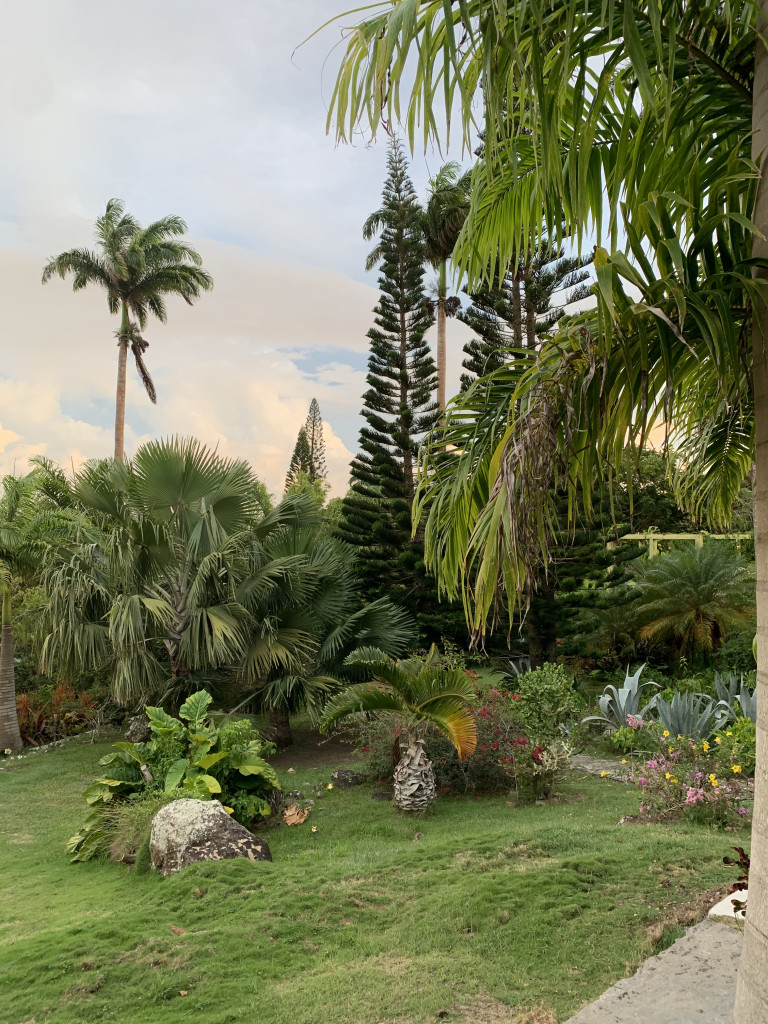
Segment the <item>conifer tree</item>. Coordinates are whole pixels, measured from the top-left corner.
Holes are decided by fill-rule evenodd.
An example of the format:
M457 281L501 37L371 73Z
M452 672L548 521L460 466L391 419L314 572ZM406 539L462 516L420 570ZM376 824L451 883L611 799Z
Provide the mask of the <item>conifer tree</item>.
M424 576L421 541L411 538L411 505L414 493L416 456L420 438L436 423L436 368L424 335L434 321L423 285L425 253L422 231L422 216L400 143L395 139L390 146L381 208L369 218L364 227L364 237L380 236L367 261L367 268L380 267L380 297L374 311L374 325L368 332L370 348L359 452L351 465L351 487L343 503L339 535L359 550L359 570L366 599L385 595L418 614L436 595L434 584Z
M325 481L327 477L327 472L324 437L323 432L323 422L318 402L315 397L311 401L305 426L305 431L309 452L309 477L312 482L319 480Z
M296 484L302 475L309 479L312 467L311 454L306 429L303 425L299 431L287 474L285 482L285 490Z
M476 333L464 346L465 358L462 364L466 371L461 377L461 386L464 391L475 378L491 372L501 366L507 356L502 349L514 347L532 350L537 347L539 337L551 329L564 313L564 307L590 294L589 287L583 284L589 276L585 268L589 260L565 256L564 249L554 250L546 240L531 257L525 256L510 264L503 281L498 287L470 295L473 303L458 317Z

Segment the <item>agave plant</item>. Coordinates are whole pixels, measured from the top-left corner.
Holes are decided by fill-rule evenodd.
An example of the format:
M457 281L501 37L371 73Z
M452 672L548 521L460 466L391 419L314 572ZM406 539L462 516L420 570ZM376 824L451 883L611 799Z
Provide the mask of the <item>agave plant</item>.
M405 722L407 742L401 745L401 758L394 772L394 803L401 810L424 812L436 796L433 768L424 750L424 735L430 726L434 727L454 745L461 760L465 760L474 752L477 741L476 725L469 706L476 699L473 686L461 669L443 669L437 649L433 646L426 660L414 658L395 661L376 648L361 648L344 660L348 666L363 666L372 677L371 681L352 685L329 701L321 722L321 731L326 731L334 722L358 714L374 717L393 716Z
M643 663L634 674L630 675L628 666L625 676L624 684L619 688L608 684L598 701L601 714L584 718L583 723L599 721L614 729L631 725L631 719L644 720L648 712L652 710L657 699L655 695L642 709L640 705L647 688L659 688L655 682L649 681L640 684L640 677L645 666Z
M748 718L757 723L757 688L751 690L745 685L743 672L738 678L735 673L731 672L727 684L721 673L715 672L715 684L720 704L727 705L731 719L742 717Z
M672 736L686 736L697 740L706 739L723 727L730 717L730 709L725 701L716 701L704 694L675 692L670 703L658 696L655 700L655 705L660 721Z

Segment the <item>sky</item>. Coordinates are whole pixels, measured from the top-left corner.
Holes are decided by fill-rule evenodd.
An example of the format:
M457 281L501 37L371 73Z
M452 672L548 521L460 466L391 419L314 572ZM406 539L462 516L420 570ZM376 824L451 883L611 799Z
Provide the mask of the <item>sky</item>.
M386 136L339 146L325 133L326 109L338 60L339 25L329 28L296 51L310 33L345 7L345 0L287 0L265 6L249 0L134 0L128 7L115 1L41 0L15 7L0 38L0 299L4 337L0 362L0 473L25 471L29 456L42 453L70 468L112 452L117 325L98 289L73 293L69 282L40 283L45 260L70 247L91 244L93 222L113 196L144 223L169 213L181 214L216 286L193 306L171 299L167 324L151 323L143 334L150 344L146 357L159 396L152 407L132 366L129 370L126 428L127 452L151 437L191 433L225 454L246 458L274 493L280 493L297 433L315 396L324 418L331 492L343 494L359 431L369 329L377 296L376 273L366 273L362 223L379 202L385 172ZM461 159L461 152L415 154L411 167L414 184L423 198L429 178L446 158ZM457 382L467 329L455 320L449 324L449 388Z

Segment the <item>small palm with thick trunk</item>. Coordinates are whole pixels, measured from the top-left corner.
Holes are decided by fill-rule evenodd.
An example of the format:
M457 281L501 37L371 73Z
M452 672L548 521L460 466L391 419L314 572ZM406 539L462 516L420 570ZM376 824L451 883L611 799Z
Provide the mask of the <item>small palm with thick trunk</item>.
M163 323L167 320L165 295L179 295L188 303L213 286L213 278L201 267L202 261L196 250L178 239L188 228L180 216L167 216L143 228L134 217L124 212L124 203L111 198L104 213L95 223L96 251L81 248L69 250L49 260L43 271L42 280L44 284L54 276L72 275L74 292L96 283L105 290L110 313L121 316L120 327L116 333L118 344L114 458L123 459L127 360L129 348L134 358L138 373L151 401L156 402L155 387L143 359L148 343L141 335L150 313Z
M364 715L369 718L392 717L405 725L406 744L401 743L401 758L394 772L394 803L400 810L424 812L436 796L433 768L423 748L427 729L434 728L453 744L461 760L466 760L475 750L477 741L476 726L470 708L476 696L472 685L461 670L443 668L435 646L425 660L414 658L395 661L376 648L359 649L347 658L345 664L362 668L373 677L370 681L352 685L328 702L320 728L325 732L333 723L354 715Z

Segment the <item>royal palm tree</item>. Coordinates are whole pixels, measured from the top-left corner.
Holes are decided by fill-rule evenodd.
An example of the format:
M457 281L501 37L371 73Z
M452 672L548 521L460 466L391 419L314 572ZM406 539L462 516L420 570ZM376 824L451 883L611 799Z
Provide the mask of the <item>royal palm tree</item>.
M187 224L178 216L167 216L143 228L134 217L126 213L122 201L112 198L107 204L105 213L95 221L96 251L80 248L69 250L49 260L43 271L42 280L44 284L54 276L73 278L73 291L95 284L105 290L110 313L121 316L118 332L118 368L116 394L114 457L121 460L124 455L124 438L127 356L130 347L139 374L151 401L156 402L155 387L143 358L149 343L141 336L151 314L163 323L167 320L166 295L179 295L189 303L214 285L212 278L202 267L201 257L194 248L179 239L187 230Z
M426 259L438 273L436 310L437 330L437 368L438 380L437 399L438 409L443 410L446 404L446 340L447 318L457 312L460 304L458 298L448 296L447 291L448 264L469 211L470 202L471 170L462 171L458 162L447 162L429 182L427 203L424 212L423 218Z
M576 0L472 0L449 6L434 0L396 0L370 16L349 36L328 117L340 137L403 117L413 133L417 123L434 135L437 125L461 121L466 143L471 145L480 94L488 135L470 212L454 256L472 286L516 258L532 236L569 237L581 245L594 229L602 243L595 251L595 310L563 323L539 357L479 381L456 406L452 425L433 444L423 466L421 508L427 517L427 556L448 590L464 590L473 626L480 633L493 612L526 599L539 559L547 557L555 484L562 481L588 505L596 475L610 476L628 439L640 443L654 424L665 424L687 443L688 485L679 496L712 521L728 519L732 497L755 459L757 484L758 688L768 688L768 372L764 340L768 332L768 192L763 172L768 151L768 57L765 44L768 0L704 0L696 4L629 0L604 6ZM768 1020L768 901L758 896L747 916L734 1019L739 1024ZM768 763L758 754L750 882L757 893L768 891ZM768 725L758 723L758 750L768 750ZM410 96L401 90L403 68L408 67ZM443 100L448 108L438 116L433 106Z
M690 544L652 559L643 558L633 565L634 582L632 590L638 596L632 603L632 611L640 623L639 638L651 641L670 639L674 642L680 657L699 651L705 654L716 651L726 639L729 630L745 626L753 617L755 600L755 584L754 569L742 557L734 555L723 542L712 542L699 548Z
M476 725L470 707L477 697L463 670L443 668L435 646L425 660L416 658L394 661L375 648L364 648L351 654L344 663L352 668L362 667L372 677L371 681L354 684L327 702L320 727L324 732L334 723L354 715L364 715L369 718L392 717L404 728L407 741L401 748L401 758L394 772L394 804L403 811L425 811L436 796L433 768L423 749L427 730L433 727L453 744L461 761L472 755L477 743Z

